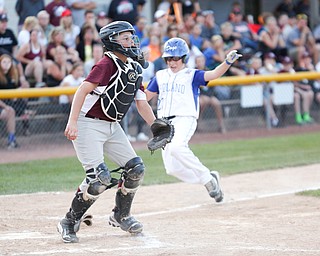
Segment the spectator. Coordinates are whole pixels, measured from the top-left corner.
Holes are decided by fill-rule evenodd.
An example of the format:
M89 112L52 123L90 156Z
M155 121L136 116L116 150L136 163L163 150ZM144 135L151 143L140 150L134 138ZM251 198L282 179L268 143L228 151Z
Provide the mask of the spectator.
M16 56L18 42L16 37L13 31L7 27L8 23L8 18L6 13L0 13L0 46L1 54L6 53L13 55L11 56Z
M195 20L191 13L190 15L189 13L183 16L183 23L180 29L181 34L182 33L186 33L191 34L194 27L196 23L195 24Z
M85 13L85 19L83 24L81 28L80 35L79 37L81 41L83 38L83 34L81 32L85 26L89 25L93 28L94 36L94 40L96 41L100 41L99 32L96 22L96 17L95 13L91 10L86 10Z
M155 60L161 56L161 41L159 36L155 35L151 35L150 37L150 41L148 46L145 46L148 48L149 52L149 61L153 62Z
M214 96L214 92L213 87L203 86L204 87L200 87L200 94L199 98L200 110L200 116L202 116L204 112L207 107L212 107L215 112L217 120L218 120L219 127L219 131L222 133L226 133L226 130L223 118L223 114L221 104L219 100ZM203 55L201 56L197 56L196 59L196 64L195 68L197 69L204 70L209 70L205 65L206 60L204 56Z
M157 22L153 22L152 24L148 26L147 30L147 34L145 38L144 37L140 44L141 46L141 48L149 45L150 43L150 39L152 35L154 35L160 38L161 43L163 43L163 39L161 33L161 29L158 23Z
M283 57L287 56L287 50L285 42L281 33L281 31L274 16L270 16L266 18L265 24L261 30L260 29L259 38L259 51L263 54L270 52L274 52L277 57L279 61L281 57Z
M296 20L295 16L290 16L290 18L287 14L283 13L278 17L278 21L277 22L280 29L281 30L281 34L286 44L288 36L295 26L296 22Z
M84 68L82 62L77 62L79 63L74 64L71 69L70 74L63 78L62 82L60 83L60 87L78 87L84 80ZM62 106L64 113L69 113L71 105L73 98L73 94L71 95L60 95L59 98L59 104L62 105Z
M43 74L45 70L45 50L43 46L39 43L38 36L39 32L39 28L36 27L30 31L30 41L22 45L19 49L17 54L17 58L22 64L24 68L25 76L28 78L34 78L36 82L35 87L42 87L46 85L43 81Z
M0 58L0 90L7 89L13 89L22 88L18 78L19 74L17 67L13 63L12 57L6 54L2 54ZM28 120L30 116L29 115L35 113L31 113L27 109L27 100L22 98L18 98L16 99L7 99L3 100L4 103L14 109L15 115L21 116L25 119L23 123L23 131L27 136L29 133L29 124ZM14 146L15 143L13 141L12 145L7 146ZM8 111L12 111L9 108ZM12 141L10 138L10 144Z
M80 33L80 28L76 25L73 23L71 11L69 9L65 9L61 15L60 23L60 27L62 28L64 35L64 43L68 48L70 47L74 49L76 49L77 39Z
M305 124L313 123L314 121L310 114L310 109L313 102L314 96L313 86L314 82L313 80L303 79L303 80L295 82L294 93L295 117L296 123L300 125ZM298 66L294 69L298 72L303 71L315 71L315 68L312 62L312 58L308 52L304 52ZM301 104L302 101L302 106Z
M273 83L271 83L264 87L264 103L266 111L269 115L270 121L272 127L279 127L280 123L275 111L273 103ZM280 64L276 61L276 57L274 53L270 52L264 55L264 57L263 66L259 69L259 73L262 74L276 74L280 72L281 68Z
M196 57L203 55L203 54L197 46L191 44L189 36L190 35L186 33L182 33L178 35L180 36L179 37L184 40L187 44L189 48L189 58L187 63L186 64L187 67L190 68L195 68L195 61Z
M103 57L104 53L103 47L102 44L98 43L94 43L92 47L92 59L85 62L84 65L84 70L85 78L90 72L92 67Z
M48 66L47 73L47 83L46 83L48 87L54 87L59 86L64 77L66 77L70 72L72 68L72 64L71 63L67 61L67 52L65 48L63 46L59 45L53 49L54 61Z
M198 11L196 14L195 19L195 23L197 24L201 24L199 25L203 26L205 21L205 16L203 15L203 11Z
M100 11L97 16L96 25L97 31L100 31L101 28L110 23L110 21L109 17L108 17L106 12L102 11Z
M147 20L145 16L138 16L136 23L136 25L134 25L134 27L136 34L139 38L140 42L145 36L147 21Z
M170 2L169 0L169 5L168 9L169 15L169 20L172 22L176 22L180 25L182 22L183 24L182 20L185 15L193 14L194 15L198 12L200 11L200 6L198 1L192 1L186 0L188 1L182 0L171 0Z
M173 23L168 25L166 34L163 39L163 41L166 41L170 39L171 38L178 37L179 33L178 29L177 24Z
M310 16L310 1L308 0L302 0L298 1L294 8L296 13L301 13L306 14L309 18Z
M154 15L154 22L153 24L157 25L157 26L160 31L160 37L162 38L166 35L168 27L168 16L166 12L162 10L157 10Z
M109 8L108 17L113 21L117 21L121 20L126 21L130 23L134 26L136 23L136 17L137 17L142 14L142 10L146 1L144 0L112 0L109 6Z
M308 18L308 16L304 14L299 14L295 17L297 18L297 22L296 27L292 30L288 36L286 44L288 49L288 53L291 59L292 59L297 63L302 57L303 53L307 51L311 54L314 63L317 63L319 59L318 58L319 55L316 46L315 39L310 29L307 24Z
M18 31L20 31L25 22L26 18L30 16L36 16L38 12L45 9L45 1L43 0L18 0L16 1L15 10L19 17L18 26Z
M163 56L160 56L160 57L153 61L154 67L154 73L155 73L160 70L163 69L167 68L167 64L166 63L162 57ZM161 54L163 53L163 44L161 44Z
M293 1L294 0L284 0L278 4L275 9L274 14L278 17L282 14L284 13L288 15L289 16L294 16L296 15L295 11L295 7Z
M242 47L247 48L249 48L253 50L257 50L258 48L258 44L257 42L258 38L256 34L252 33L249 27L247 22L243 20L243 15L240 9L234 9L232 13L233 17L231 24L233 25L233 36L241 40Z
M76 49L79 54L79 58L80 58L82 62L86 62L92 59L93 58L92 53L93 49L93 45L98 42L94 40L94 32L95 28L91 27L93 26L89 24L86 24L82 29L81 33L83 36L78 43Z
M201 36L202 28L200 24L195 24L193 28L189 37L190 39L191 44L194 45L200 49L202 48L203 40L203 38Z
M38 19L34 16L27 16L23 24L22 30L18 33L18 47L22 46L24 44L29 42L30 38L30 31L35 28L35 27L39 25L39 23Z
M74 48L70 47L67 46L64 42L64 31L62 27L55 27L52 31L50 38L49 45L48 43L46 54L46 59L50 60L54 60L55 49L57 46L61 46L65 48L67 52L67 57L66 55L67 60L73 63L75 63L79 61L79 53Z
M233 25L229 22L225 22L220 25L221 29L221 34L224 44L224 49L225 53L229 52L233 50L240 50L242 47L241 40L240 42L239 38L234 36L233 33Z
M49 15L47 11L46 10L42 10L37 14L37 18L40 26L41 28L41 32L42 32L40 40L40 44L46 47L49 41L49 37L51 32L54 26L49 23Z
M260 70L262 66L262 61L261 57L257 55L254 55L249 59L248 64L248 68L246 74L249 75L255 75L260 74Z
M24 75L23 67L22 66L20 62L19 62L15 59L17 52L17 48L18 42L12 30L7 28L8 21L7 14L5 13L0 13L0 57L2 54L6 54L10 55L17 66L19 73L19 80L21 84L22 87L29 87L29 84Z
M222 37L219 35L213 35L211 39L211 44L209 41L208 45L210 45L204 49L203 53L205 57L206 61L206 67L210 68L208 69L213 69L221 63L222 63L225 57L224 44Z
M0 101L0 120L5 120L6 122L6 128L8 133L7 146L8 149L13 149L18 147L18 143L16 142L16 138L15 133L16 123L15 118L16 118L15 114L15 110L10 106L6 104L1 100Z
M75 25L79 26L81 28L83 25L85 21L85 11L90 10L94 10L96 7L97 6L95 1L91 0L66 0L67 4L69 7L72 13L73 20Z
M65 1L66 0L53 0L48 4L46 5L45 9L48 13L50 17L50 24L54 26L59 26L62 13L67 9L67 5Z
M142 70L143 81L144 83L148 83L154 76L155 75L154 64L151 60L150 62L150 51L148 47L145 47L141 49L144 55L145 60L148 61L149 64L147 68ZM160 56L158 57L161 57L162 52L160 48ZM161 49L161 46L160 47Z
M201 36L210 40L213 35L221 34L220 31L220 27L215 22L214 12L211 10L207 10L202 12L205 18L204 19L204 23L202 26L202 31Z

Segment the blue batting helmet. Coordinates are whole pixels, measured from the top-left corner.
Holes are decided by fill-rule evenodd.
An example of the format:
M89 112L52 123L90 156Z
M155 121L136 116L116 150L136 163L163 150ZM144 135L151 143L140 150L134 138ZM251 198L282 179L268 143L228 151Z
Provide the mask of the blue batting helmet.
M189 48L187 44L183 39L179 38L172 38L165 42L163 51L162 58L173 57L181 57L183 62L183 63L187 63L189 58Z

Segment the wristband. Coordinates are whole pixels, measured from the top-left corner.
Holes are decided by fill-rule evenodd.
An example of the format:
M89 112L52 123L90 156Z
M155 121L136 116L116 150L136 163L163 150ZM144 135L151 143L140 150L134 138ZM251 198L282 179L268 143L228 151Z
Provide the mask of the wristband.
M231 65L233 63L229 62L228 62L227 58L225 61L227 65Z

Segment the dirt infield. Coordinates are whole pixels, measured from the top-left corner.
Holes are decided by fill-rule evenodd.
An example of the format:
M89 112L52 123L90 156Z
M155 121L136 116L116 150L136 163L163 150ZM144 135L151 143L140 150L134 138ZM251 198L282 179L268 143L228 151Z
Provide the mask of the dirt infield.
M145 224L143 234L133 236L107 224L107 218L113 206L114 189L105 192L89 211L94 217L93 227L82 227L78 233L80 244L64 244L56 230L56 224L64 214L73 195L73 192L53 193L46 193L0 196L1 204L0 233L0 255L78 255L134 255L183 256L187 255L222 256L269 256L273 255L290 256L320 255L320 234L319 227L320 215L319 198L296 196L295 192L307 189L319 188L320 172L320 165L313 165L304 167L237 175L222 178L222 183L225 194L225 203L215 205L202 186L181 183L166 185L142 186L137 193L132 211L137 218Z
M166 185L142 186L137 193L132 212L144 225L144 232L136 237L108 225L107 218L114 204L114 189L105 192L89 211L94 217L92 227L83 226L78 233L80 244L64 244L56 230L56 224L63 217L73 196L73 192L42 193L32 194L0 196L1 217L0 222L0 255L47 255L51 256L70 255L111 255L184 256L188 255L219 256L301 256L320 255L320 232L318 227L320 220L319 198L298 196L294 192L310 189L320 188L320 164L308 166L222 177L222 183L225 194L224 204L215 204L202 186L181 183ZM60 137L55 139L54 143L43 146L35 144L32 150L23 146L14 152L1 151L0 163L4 163L38 159L43 159L75 155L71 143ZM195 134L191 143L204 143L236 139L240 139L319 131L319 125L304 127L290 127L283 129L238 131L225 134ZM133 143L136 149L145 147L145 143Z

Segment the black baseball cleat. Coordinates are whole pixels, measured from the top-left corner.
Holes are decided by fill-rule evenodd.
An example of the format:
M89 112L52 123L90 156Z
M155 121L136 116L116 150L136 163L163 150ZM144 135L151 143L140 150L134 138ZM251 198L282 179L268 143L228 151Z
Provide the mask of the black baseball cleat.
M75 224L70 220L66 218L63 218L58 224L57 229L60 234L61 234L63 242L68 243L78 243L79 240L77 236L76 235L75 228Z
M211 171L210 173L213 178L206 184L205 185L210 197L214 198L217 203L222 202L224 197L223 193L220 186L220 178L219 173L215 171Z
M115 217L114 213L113 211L109 218L109 224L114 227L119 227L123 230L132 234L136 234L141 233L143 229L143 225L132 216L125 217L118 221Z

